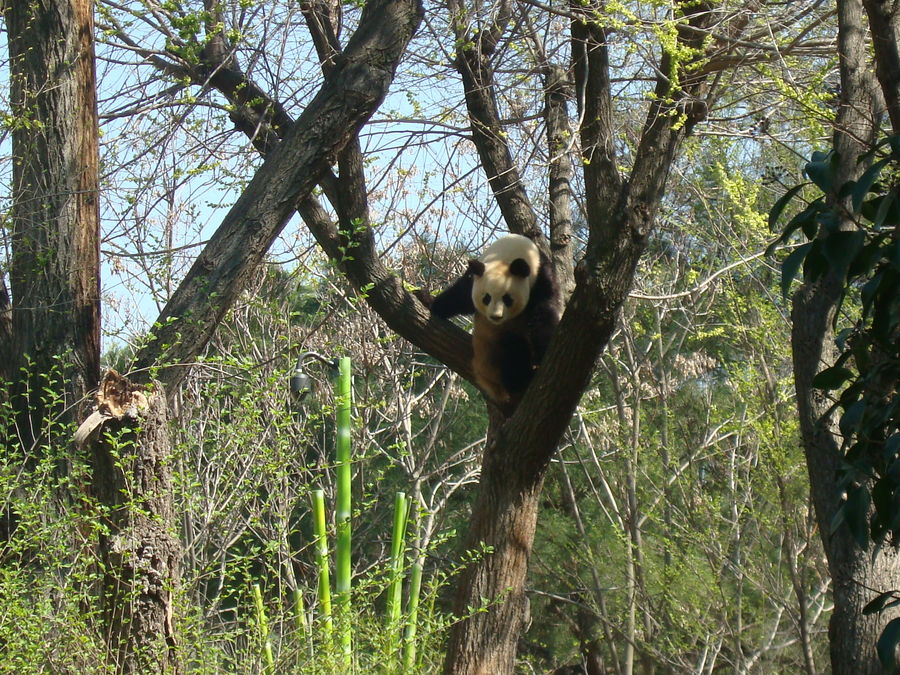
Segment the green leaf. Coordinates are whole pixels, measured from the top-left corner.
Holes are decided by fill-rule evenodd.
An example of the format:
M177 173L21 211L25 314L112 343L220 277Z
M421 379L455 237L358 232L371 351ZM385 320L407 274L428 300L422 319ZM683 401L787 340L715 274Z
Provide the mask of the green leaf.
M808 205L801 211L794 215L784 228L782 234L766 249L766 255L771 255L777 249L778 245L788 241L798 228L802 228L805 236L809 239L813 238L818 227L816 219L818 215L826 208L824 202L823 198L819 198Z
M857 400L846 409L839 422L839 428L844 438L848 438L856 432L861 422L866 409L866 404L864 400Z
M893 154L900 157L900 133L891 136L887 139L890 146Z
M831 390L839 388L848 380L853 376L853 371L843 367L832 366L818 373L812 380L812 387L824 390Z
M778 219L784 209L797 193L809 183L803 183L793 187L785 193L782 197L777 200L770 210L768 218L768 224L771 231L775 231Z
M874 217L873 221L876 226L881 227L888 218L889 211L891 210L895 203L897 198L897 192L898 188L895 186L891 191L882 198Z
M804 260L812 247L813 242L807 242L796 249L789 255L785 259L782 264L782 278L781 282L782 296L787 299L791 284Z
M879 660L884 668L889 672L894 672L898 665L896 658L897 645L900 643L900 618L894 618L886 625L879 638L876 647Z
M832 150L826 153L820 152L814 152L812 156L811 161L806 164L804 170L806 174L814 184L827 194L832 191L833 179L833 171L836 155Z
M833 269L839 274L841 279L845 278L852 261L857 257L865 242L865 232L858 230L847 230L832 233L823 239L823 255Z
M873 539L880 539L891 522L893 497L893 485L891 480L885 477L881 477L876 482L872 489L871 493L872 501L875 507L875 512L872 522L872 533Z
M898 596L896 591L892 590L880 594L865 605L862 611L863 615L868 615L876 613L896 604L900 603L900 596Z
M900 432L895 432L884 443L883 449L885 459L890 461L894 460L896 455L900 452Z
M880 174L882 169L890 160L890 158L883 158L870 166L856 182L852 191L852 203L854 212L859 212L865 198Z
M829 269L830 265L824 254L823 247L823 240L819 239L813 239L811 247L803 262L803 275L805 280L810 281L815 281L826 273Z

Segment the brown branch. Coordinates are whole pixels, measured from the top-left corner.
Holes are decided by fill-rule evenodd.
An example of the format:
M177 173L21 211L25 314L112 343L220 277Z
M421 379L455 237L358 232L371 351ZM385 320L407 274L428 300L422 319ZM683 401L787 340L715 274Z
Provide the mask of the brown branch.
M269 247L300 203L308 198L313 188L342 147L354 136L385 97L397 65L422 17L422 6L415 0L373 0L364 8L359 27L349 41L341 63L326 78L322 88L278 146L272 150L244 192L232 208L164 309L148 341L135 358L135 368L148 369L161 361L182 364L191 362L205 346L216 326L262 260ZM183 365L162 370L158 376L172 392L186 373Z
M339 266L356 289L365 291L364 297L393 330L471 381L471 336L451 323L432 319L426 309L383 264L375 248L366 210L366 189L356 134L341 155L341 177L335 176L328 167L323 170L318 182L329 200L335 207L343 224L340 229L343 233L356 232L354 242L342 238L336 225L317 199L311 194L299 202L297 210L324 252ZM210 48L204 51L203 68L177 71L180 77L189 76L196 84L216 87L242 116L235 126L250 137L258 151L265 156L294 124L281 105L265 92L243 72L225 44L212 38ZM332 10L326 4L317 2L304 9L311 31L318 33L314 42L322 48L323 71L329 73L341 52L333 27L339 20L325 13ZM238 106L244 98L241 92L253 92L254 107ZM175 65L158 58L155 66L171 74ZM360 228L353 224L356 218L363 218ZM260 134L259 129L269 129L269 134Z
M462 79L466 104L471 124L472 138L488 180L509 231L528 236L545 249L549 250L546 239L539 227L535 213L509 149L500 119L493 71L489 61L489 54L493 52L508 19L508 13L501 12L492 29L480 40L476 40L465 28L461 19L466 11L457 0L452 0L449 5L451 12L459 18L453 22L458 52L454 64Z
M348 279L392 330L433 356L467 379L472 380L472 342L469 334L452 323L432 317L426 306L404 288L403 283L383 265L376 249L372 228L368 215L368 205L362 157L357 140L353 139L342 151L339 158L339 175L336 179L336 194L333 202L339 217L339 227L335 227L326 212L311 196L301 204L300 212L310 230L329 258L336 262Z
M622 183L616 164L607 31L595 18L602 6L596 2L585 8L578 2L572 2L573 10L584 17L571 23L572 67L575 79L575 95L579 112L582 161L588 210L602 210L593 217L601 222L609 219Z
M341 49L338 37L342 19L340 2L329 3L324 0L306 0L300 4L301 11L304 16L324 73L328 73L334 66Z

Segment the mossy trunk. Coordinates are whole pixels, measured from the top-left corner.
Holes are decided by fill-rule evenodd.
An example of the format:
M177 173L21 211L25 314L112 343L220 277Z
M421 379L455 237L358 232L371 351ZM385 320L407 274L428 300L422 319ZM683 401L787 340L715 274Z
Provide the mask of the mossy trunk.
M179 580L180 545L175 535L176 523L172 500L171 448L167 422L166 400L160 384L154 383L149 389L139 388L111 370L106 376L98 394L98 409L82 426L77 437L78 442L88 442L93 471L92 492L102 515L104 528L98 543L97 555L100 568L99 595L103 632L111 665L120 673L175 672L179 671L176 648L173 599Z

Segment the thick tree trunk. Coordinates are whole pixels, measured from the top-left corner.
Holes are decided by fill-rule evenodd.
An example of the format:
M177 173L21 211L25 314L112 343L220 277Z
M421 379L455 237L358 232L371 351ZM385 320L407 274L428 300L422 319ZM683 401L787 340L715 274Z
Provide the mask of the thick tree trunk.
M173 619L173 597L179 581L180 546L176 537L177 526L172 501L171 449L167 419L166 399L160 384L154 383L150 389L138 388L111 370L106 376L97 397L98 408L82 425L76 437L77 444L89 444L93 473L92 492L101 510L105 531L98 544L98 558L102 575L99 589L101 616L110 663L118 673L172 672L178 670Z
M845 524L833 529L832 524L841 499L836 481L843 456L829 396L811 386L815 374L835 362L832 327L844 279L832 272L812 283L806 281L793 297L792 345L794 373L801 433L810 480L811 493L832 579L834 607L829 626L832 673L836 675L863 675L883 672L874 651L880 631L889 619L900 614L896 609L869 616L862 614L863 606L879 592L900 588L900 567L896 550L882 550L873 558L872 553L859 548ZM872 72L866 35L866 21L861 0L842 0L838 5L841 98L835 125L834 144L839 162L834 179L834 194L829 196L839 214L844 207L837 196L846 182L857 178L866 167L858 158L868 150L875 136L876 110L882 105Z
M519 485L513 490L498 487L498 476L510 475L509 457L493 451L490 457L485 457L482 480L479 487L478 501L474 507L467 541L475 554L484 556L478 564L468 567L461 578L457 607L465 607L471 614L462 621L467 630L453 630L449 649L454 655L453 661L448 660L445 669L446 673L475 673L487 675L513 672L518 639L529 620L529 603L523 589L536 525L539 498L545 472L534 475L529 483ZM478 598L488 610L468 604L472 598ZM491 548L489 552L479 552L479 542Z
M875 645L883 627L893 616L900 616L897 609L867 616L862 613L863 607L879 593L900 587L900 555L890 547L875 554L859 547L845 524L833 530L832 523L841 501L836 482L843 458L832 417L828 412L832 403L826 393L811 387L815 374L834 361L832 324L840 281L828 276L818 283L802 287L794 296L792 341L795 381L802 436L814 505L831 576L834 607L829 623L829 640L832 671L834 675L875 675L883 672L875 651Z
M99 381L99 259L98 136L94 65L92 0L62 0L58 2L8 2L2 3L9 45L12 112L17 121L12 130L13 169L9 331L11 339L0 346L0 375L15 384L12 389L20 437L27 451L42 434L42 426L48 418L73 419L78 411L74 406ZM65 397L49 408L43 390L49 376L54 386L64 385ZM27 376L20 372L27 365Z

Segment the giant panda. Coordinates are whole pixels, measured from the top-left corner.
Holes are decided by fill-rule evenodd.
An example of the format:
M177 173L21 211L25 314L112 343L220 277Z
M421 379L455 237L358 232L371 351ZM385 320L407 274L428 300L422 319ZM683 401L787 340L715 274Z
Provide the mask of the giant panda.
M432 301L431 310L434 315L445 319L462 314L474 314L472 367L476 383L488 397L506 413L510 413L518 403L543 357L551 337L560 319L560 291L551 263L530 238L521 235L511 234L499 238L487 248L479 259L470 261L466 272Z

